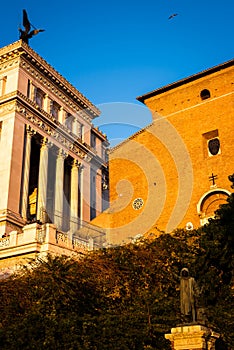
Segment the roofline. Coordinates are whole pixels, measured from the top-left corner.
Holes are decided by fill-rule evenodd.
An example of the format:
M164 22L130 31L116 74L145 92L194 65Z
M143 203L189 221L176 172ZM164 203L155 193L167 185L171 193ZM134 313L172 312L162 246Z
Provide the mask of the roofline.
M92 119L99 116L101 113L99 109L85 96L67 80L57 71L43 58L36 52L27 44L21 40L15 42L1 48L0 49L0 58L6 59L7 56L11 57L15 54L22 55L23 58L29 62L33 61L33 65L39 70L42 70L47 77L51 80L53 84L57 86L80 106L82 110L86 111Z
M93 127L91 130L92 132L96 134L96 136L98 136L101 140L105 142L105 141L108 142L107 139L107 138L106 134L102 132L99 128L100 127L94 126Z
M136 97L137 100L143 103L144 103L144 101L154 96L168 91L178 87L182 85L193 81L197 79L199 79L207 75L214 73L231 66L234 64L234 59L233 59L223 63L207 69L195 74L177 81L154 90L150 92L140 96Z

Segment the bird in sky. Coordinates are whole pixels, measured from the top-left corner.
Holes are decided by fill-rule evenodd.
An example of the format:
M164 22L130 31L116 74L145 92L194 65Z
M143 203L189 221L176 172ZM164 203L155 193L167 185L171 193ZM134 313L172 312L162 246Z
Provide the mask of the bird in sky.
M178 15L179 14L175 13L171 15L167 18L170 19L171 19Z
M24 8L23 13L23 25L25 29L26 30L21 30L23 29L19 28L20 35L20 39L26 43L28 44L28 40L40 32L42 32L45 30L43 29L36 29L30 22L28 18L28 16L26 11ZM31 27L31 25L34 29L30 31Z

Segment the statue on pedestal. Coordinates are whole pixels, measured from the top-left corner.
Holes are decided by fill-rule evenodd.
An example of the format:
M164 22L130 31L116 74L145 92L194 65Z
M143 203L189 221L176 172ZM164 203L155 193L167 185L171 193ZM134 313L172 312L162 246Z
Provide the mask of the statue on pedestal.
M193 322L193 323L197 321L197 310L196 305L197 299L199 295L199 289L197 284L194 278L189 275L189 271L186 267L181 270L180 277L180 308L182 317L182 321L188 323Z

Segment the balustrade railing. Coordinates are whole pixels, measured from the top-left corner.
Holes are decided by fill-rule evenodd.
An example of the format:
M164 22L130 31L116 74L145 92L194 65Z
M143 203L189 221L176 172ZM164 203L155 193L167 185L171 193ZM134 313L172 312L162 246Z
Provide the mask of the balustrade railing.
M9 233L10 234L0 238L0 251L10 247L15 248L24 246L29 245L35 245L35 249L40 249L40 245L44 245L44 250L46 245L47 245L46 249L50 250L50 247L64 248L69 250L80 251L78 250L85 251L101 248L103 245L105 238L105 233L101 229L86 222L80 221L78 224L79 229L74 232L70 231L65 231L57 229L55 225L51 223L46 223L44 224L35 222L27 225L23 227L22 232L13 231Z
M0 238L0 248L8 247L10 244L10 240L9 236L5 236L7 237Z

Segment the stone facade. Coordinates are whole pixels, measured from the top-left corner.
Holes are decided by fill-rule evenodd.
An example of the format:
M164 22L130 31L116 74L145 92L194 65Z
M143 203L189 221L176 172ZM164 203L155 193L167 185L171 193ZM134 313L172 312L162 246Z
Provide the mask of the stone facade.
M234 110L233 87L234 69L232 60L139 97L138 100L142 102L151 110L153 122L110 151L110 209L95 219L95 224L106 228L108 233L108 241L112 244L119 244L144 235L153 237L158 234L158 230L169 232L176 228L185 228L190 230L206 223L220 204L224 203L231 190L228 176L233 173L233 114Z
M49 252L54 244L59 247L58 233L62 235L66 234L69 241L67 248L72 248L74 240L78 240L77 232L106 208L106 199L108 199L108 190L103 188L103 179L108 177L107 154L108 142L106 136L92 124L93 119L99 116L100 112L92 103L24 42L19 41L0 49L0 194L0 259L10 258L22 254L19 246L27 245L30 240L27 231L29 225L31 241L35 243L29 254L46 250L45 243L37 239L39 230L48 231L47 225L51 225L50 234L45 234L45 241L55 243L47 245ZM83 247L87 246L87 242L83 242ZM94 228L94 235L97 236L97 232ZM15 231L19 237L15 239ZM72 235L77 235L73 240Z

